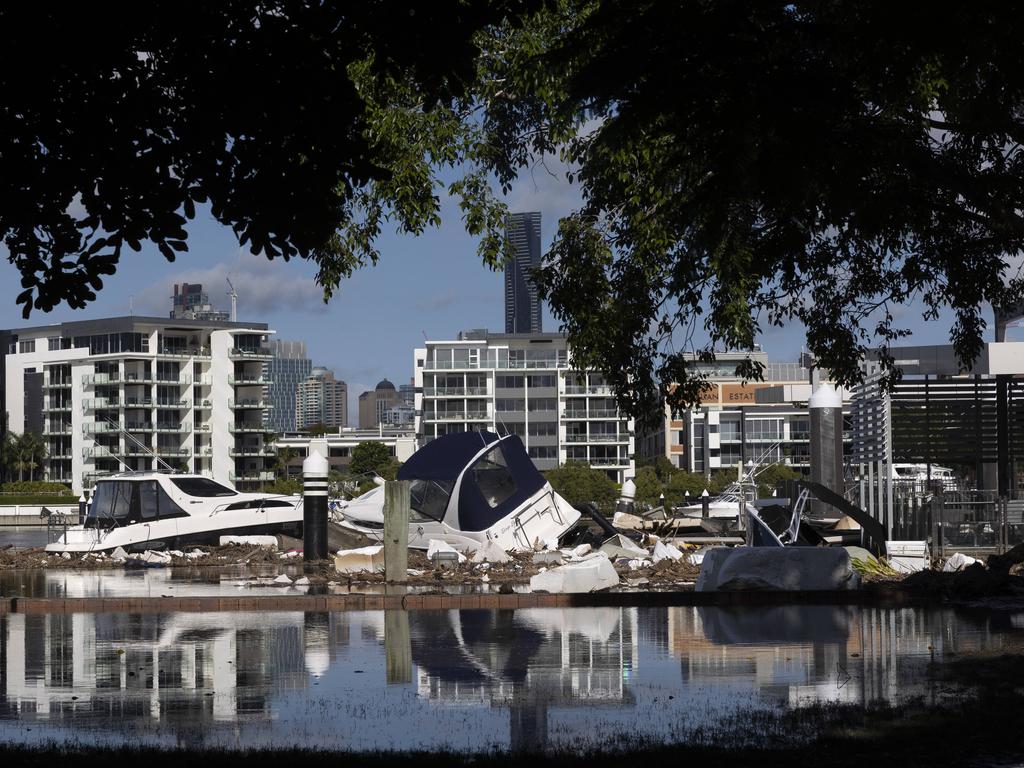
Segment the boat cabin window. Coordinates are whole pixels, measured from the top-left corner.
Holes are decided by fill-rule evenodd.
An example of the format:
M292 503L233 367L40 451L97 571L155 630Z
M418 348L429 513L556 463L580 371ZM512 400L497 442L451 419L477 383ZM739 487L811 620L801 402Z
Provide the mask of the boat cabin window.
M414 480L411 484L410 494L411 520L417 520L428 519L440 521L444 518L454 484L449 481L423 480Z
M483 497L493 510L516 493L516 483L507 465L501 446L497 445L474 464L472 470L474 480Z
M183 477L179 478L172 477L171 482L186 494L197 497L224 497L237 495L235 491L211 480L206 478Z
M169 497L156 481L111 481L97 483L92 500L87 513L86 526L102 528L127 525L138 522L186 516L188 515Z
M232 503L225 507L224 510L253 509L261 509L275 507L286 507L290 508L294 506L293 503L285 500L265 499L251 499L249 500Z

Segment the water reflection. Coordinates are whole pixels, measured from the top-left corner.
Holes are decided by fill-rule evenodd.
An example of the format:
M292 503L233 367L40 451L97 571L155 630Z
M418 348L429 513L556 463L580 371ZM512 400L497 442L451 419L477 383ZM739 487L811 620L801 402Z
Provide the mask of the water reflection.
M223 746L302 745L356 749L407 748L535 749L626 736L679 739L740 709L794 707L817 701L865 702L934 693L928 673L929 661L972 650L1017 650L1024 632L1008 617L1000 623L943 611L800 606L779 608L558 609L335 613L231 613L15 615L0 616L0 738L25 742L45 738Z

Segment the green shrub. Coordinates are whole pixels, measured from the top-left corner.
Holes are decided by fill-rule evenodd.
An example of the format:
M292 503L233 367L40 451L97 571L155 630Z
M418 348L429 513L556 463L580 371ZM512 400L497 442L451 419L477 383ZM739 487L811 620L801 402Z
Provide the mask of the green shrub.
M40 481L14 481L0 484L0 493L11 493L35 495L69 495L73 492L65 484Z

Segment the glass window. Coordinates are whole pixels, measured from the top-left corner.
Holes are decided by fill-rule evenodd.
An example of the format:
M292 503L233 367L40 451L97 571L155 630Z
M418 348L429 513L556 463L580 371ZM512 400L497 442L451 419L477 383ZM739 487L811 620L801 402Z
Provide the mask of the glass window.
M497 411L510 412L525 411L525 400L521 398L497 398L495 401L495 408Z
M199 497L221 497L237 495L236 492L207 478L188 478L190 477L176 478L172 477L171 482L186 494Z
M157 517L159 513L157 483L154 481L148 481L139 484L140 498L140 513L142 519L151 519Z
M496 378L496 387L503 388L521 389L523 386L523 375L498 375Z
M554 412L557 408L557 402L555 398L531 398L528 403L528 410L531 412Z
M529 425L529 436L554 436L556 433L557 426L556 422L531 422Z
M35 351L35 340L18 341L18 353L30 353Z
M528 383L530 387L556 387L556 378L554 374L533 374L528 376Z
M557 459L556 446L531 446L529 450L529 457L532 459Z
M507 466L500 444L492 449L474 464L472 472L475 482L489 506L495 508L512 496L516 491L515 481Z
M412 519L417 519L417 513L420 519L427 518L439 521L443 519L447 508L453 484L451 481L416 480L411 483L410 494L410 506L414 514Z

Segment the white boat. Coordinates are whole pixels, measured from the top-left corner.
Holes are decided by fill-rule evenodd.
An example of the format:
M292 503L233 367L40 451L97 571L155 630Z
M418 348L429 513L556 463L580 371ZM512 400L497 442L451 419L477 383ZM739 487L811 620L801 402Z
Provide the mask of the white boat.
M438 437L415 453L398 471L397 480L411 480L411 516L408 540L410 548L427 549L431 540L443 541L460 551L474 550L491 540L507 551L523 551L564 536L579 520L582 514L557 493L534 466L519 438L513 434L500 437L491 432L465 432ZM378 487L334 510L334 524L350 535L353 544L382 542L384 489Z
M50 553L78 553L108 551L121 546L126 552L165 547L173 549L199 544L217 544L221 535L285 534L301 538L303 510L301 497L256 493L241 493L205 477L193 474L145 471L119 473L97 480L84 524L65 527L45 549Z

